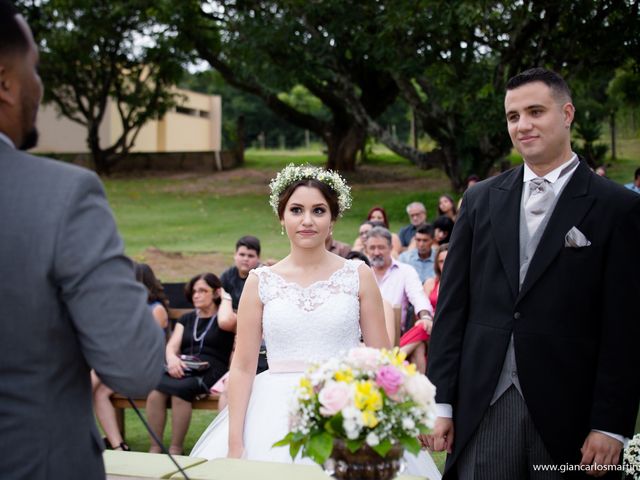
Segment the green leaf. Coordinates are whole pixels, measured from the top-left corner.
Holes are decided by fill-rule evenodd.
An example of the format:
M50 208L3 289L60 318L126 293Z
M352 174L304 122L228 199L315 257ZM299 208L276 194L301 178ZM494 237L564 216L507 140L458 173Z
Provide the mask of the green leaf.
M416 454L420 451L421 447L419 442L417 438L409 436L399 438L400 443L402 444L405 449L411 453Z
M305 452L317 463L321 465L327 460L333 449L333 438L328 432L322 432L311 437L306 446Z
M386 455L392 447L392 444L389 439L385 439L382 441L377 445L372 447L371 448L378 453L381 457L385 457Z
M341 412L335 415L325 422L324 426L326 431L330 433L335 437L342 436L344 434L343 425L343 417Z
M292 459L296 458L303 444L303 442L292 442L289 449L290 455Z
M348 440L345 442L348 449L351 453L354 453L360 449L364 443L365 439L357 439L355 440Z
M292 432L289 432L286 436L272 445L274 447L278 447L285 446L290 444L294 441L293 434Z

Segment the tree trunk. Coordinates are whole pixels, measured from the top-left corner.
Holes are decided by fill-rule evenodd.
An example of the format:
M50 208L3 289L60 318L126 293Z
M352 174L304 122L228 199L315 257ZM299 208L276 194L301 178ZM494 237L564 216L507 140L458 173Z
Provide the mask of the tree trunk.
M615 161L617 157L616 146L616 112L614 111L610 113L610 119L609 126L610 124L611 145L611 159Z
M107 156L104 151L100 147L100 141L98 131L99 125L91 124L88 129L87 143L92 156L95 170L99 175L108 175L110 172L110 168Z
M354 124L345 129L343 128L334 128L329 136L326 140L328 151L327 168L332 170L343 171L355 171L357 153L364 148L367 135L366 128Z

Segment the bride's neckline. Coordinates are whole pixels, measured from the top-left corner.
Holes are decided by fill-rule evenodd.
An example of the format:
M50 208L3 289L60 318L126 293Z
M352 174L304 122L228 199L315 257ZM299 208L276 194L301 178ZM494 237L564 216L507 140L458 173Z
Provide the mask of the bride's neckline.
M303 286L296 282L288 280L280 274L274 271L273 271L271 267L267 267L267 271L279 278L282 282L288 285L294 286L301 290L307 290L317 285L321 284L330 283L337 274L346 269L347 265L353 260L346 260L341 267L334 271L327 279L319 280L313 282L307 286Z

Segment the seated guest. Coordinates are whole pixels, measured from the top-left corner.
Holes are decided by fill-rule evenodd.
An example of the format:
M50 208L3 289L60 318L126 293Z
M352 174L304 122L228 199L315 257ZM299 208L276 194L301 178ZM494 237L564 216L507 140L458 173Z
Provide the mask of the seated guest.
M93 398L95 414L106 436L105 442L106 446L115 450L131 450L125 442L119 429L115 410L110 400L113 390L103 384L95 372L91 371ZM164 294L163 288L150 266L143 263L135 263L135 279L146 287L148 294L147 303L155 320L161 328L167 332L169 327L168 316L168 302Z
M398 234L402 245L405 249L408 247L413 237L418 226L426 222L427 220L427 212L423 203L419 202L412 202L405 208L410 219L410 224L402 227Z
M172 437L169 451L173 454L182 454L184 439L188 429L192 411L192 401L202 395L208 395L211 387L228 369L235 336L233 332L223 330L218 324L217 315L222 289L221 281L213 273L205 273L193 277L185 287L185 293L195 306L195 310L182 316L177 323L166 348L166 372L156 389L150 393L147 402L147 413L150 426L159 439L163 438L165 424L167 400L171 396L172 418ZM150 452L159 453L161 449L152 438ZM206 362L200 370L192 362Z
M237 311L239 300L243 290L245 283L250 271L260 265L260 261L261 245L259 239L253 236L248 235L242 237L236 242L234 258L234 265L223 272L220 278L224 291L228 293L231 297L233 312Z
M236 243L234 258L234 266L226 270L221 276L221 281L224 291L222 295L222 301L218 315L219 324L223 329L236 332L237 317L236 315L240 299L245 283L250 271L260 266L261 245L259 239L254 236L247 235L240 238ZM262 342L259 357L257 369L257 374L269 368L268 367L264 342ZM224 383L217 386L218 393L224 392Z
M332 237L332 233L330 232L325 241L325 245L327 250L341 257L345 258L347 254L351 251L351 247L347 244L336 240Z
M434 241L437 247L442 244L448 243L454 226L454 222L448 217L443 215L439 217L433 222L434 234Z
M358 233L358 236L354 242L352 247L352 251L359 252L364 252L365 248L365 244L364 244L367 234L373 227L373 222L367 220L360 225Z
M148 296L147 303L156 321L162 329L169 333L169 318L168 314L169 302L164 292L164 288L149 265L145 263L135 263L135 272L136 280L144 285L148 292Z
M457 214L457 208L455 203L453 199L450 195L444 194L439 197L438 208L438 216L444 215L448 217L455 222Z
M640 194L640 168L635 169L634 177L634 181L626 184L624 186L628 189L635 192Z
M413 267L393 259L391 255L391 233L383 227L374 227L369 233L365 242L367 255L370 260L375 276L383 298L393 306L402 306L402 320L406 319L407 305L411 302L419 318L432 322L432 308L426 297L417 273Z
M467 178L465 192L471 187L478 183L480 181L480 177L474 174L472 174ZM457 206L457 210L460 210L462 204L463 196L461 196L458 202Z
M430 334L427 330L428 326L425 321L417 321L414 326L403 335L400 340L400 346L402 351L406 353L409 360L417 366L418 370L422 373L426 373L426 362L427 344ZM444 264L448 250L448 244L442 244L436 251L435 256L434 277L427 279L423 286L426 295L429 299L435 315L435 312L439 290L440 280Z
M416 244L416 248L404 252L399 256L398 260L403 263L410 265L415 269L419 276L420 282L424 284L427 279L434 276L434 266L435 256L432 248L434 241L434 230L432 226L428 224L424 224L417 228L416 233L413 240Z
M397 329L396 328L395 313L392 305L388 301L383 298L383 305L386 329L391 345L394 346L398 345L399 335L399 325ZM353 250L346 257L347 260L352 259L358 259L363 261L367 266L371 268L371 264L369 258L364 253Z
M390 230L390 226L386 212L383 207L379 206L373 206L370 210L367 216L367 220L375 222L382 222L382 224L386 229ZM404 250L402 243L398 235L392 232L392 254L393 258L397 258L400 253Z

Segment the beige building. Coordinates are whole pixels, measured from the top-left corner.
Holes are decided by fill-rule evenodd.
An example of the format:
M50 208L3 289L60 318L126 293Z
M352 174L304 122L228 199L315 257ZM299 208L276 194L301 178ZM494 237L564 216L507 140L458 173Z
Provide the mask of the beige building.
M217 95L208 95L176 88L178 105L157 121L150 121L141 128L131 152L221 152L221 98ZM85 153L89 151L86 142L87 132L85 127L59 115L53 104L41 106L37 122L39 133L38 147L31 151L38 153ZM115 102L109 101L103 121L100 127L100 139L101 147L106 148L115 143L121 134L122 130L119 114Z

